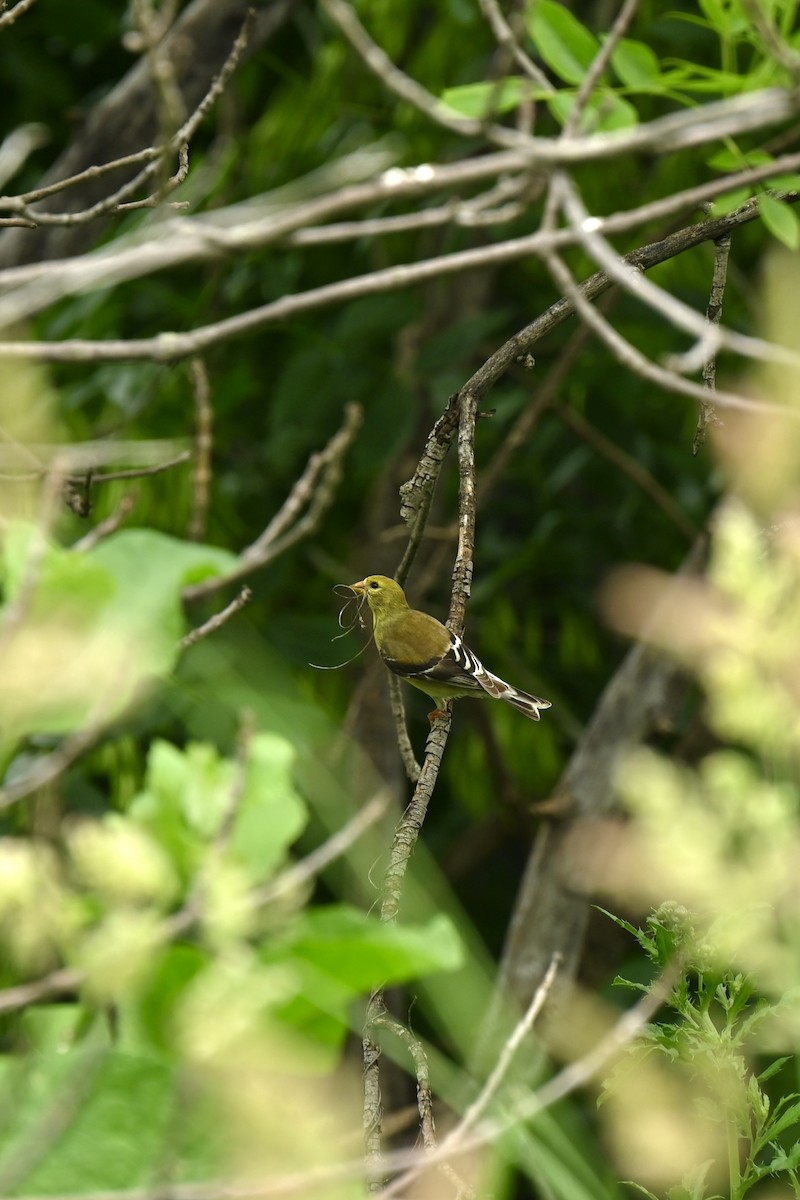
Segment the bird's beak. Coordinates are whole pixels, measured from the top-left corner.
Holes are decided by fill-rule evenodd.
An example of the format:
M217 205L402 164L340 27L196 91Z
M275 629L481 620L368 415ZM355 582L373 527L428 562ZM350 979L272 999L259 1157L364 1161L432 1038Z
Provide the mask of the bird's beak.
M366 588L366 580L363 580L350 585L349 586L354 592L359 595L364 595Z

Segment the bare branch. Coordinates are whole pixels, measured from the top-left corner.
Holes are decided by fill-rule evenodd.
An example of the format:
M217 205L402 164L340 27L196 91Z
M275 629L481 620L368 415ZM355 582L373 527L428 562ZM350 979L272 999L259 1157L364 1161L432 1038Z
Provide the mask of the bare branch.
M492 1070L479 1094L466 1110L458 1124L442 1143L442 1149L457 1145L480 1120L499 1091L517 1054L530 1033L552 989L561 961L561 954L557 950L551 958L550 963L525 1012L502 1046Z
M17 4L9 11L0 14L0 30L11 25L32 7L36 0L18 0Z
M399 98L411 104L430 119L443 127L467 137L484 136L504 147L511 148L520 145L522 135L500 126L488 125L481 121L457 115L416 81L399 69L390 58L372 39L356 16L354 8L345 0L322 0L322 7L355 49L367 67Z
M502 12L497 0L480 0L480 7L499 45L508 52L529 79L538 87L549 92L552 88L552 82L547 76L521 47L519 39Z
M699 341L696 351L682 357L683 370L695 370L710 355L714 354L718 346L723 346L743 356L798 365L800 356L784 347L721 328L718 321L713 324L689 306L646 278L617 253L596 229L596 223L585 208L572 181L560 173L553 178L553 189L586 250L615 282L680 328L697 336Z
M373 202L392 194L399 198L454 184L458 177L476 178L490 166L494 170L525 166L524 158L500 154L451 168L424 164L408 171L388 171L376 181L342 190L303 205L293 205L287 213L256 215L245 220L239 209L161 223L156 229L121 241L116 246L79 259L0 271L0 285L20 285L0 299L0 326L13 323L44 309L59 298L101 286L107 286L185 262L265 245L303 226L357 204ZM104 361L145 358L166 362L198 353L206 347L299 312L375 292L394 290L449 273L510 261L518 257L581 241L581 234L573 229L542 230L527 237L378 271L289 297L186 334L167 333L145 340L89 342L76 339L60 343L0 343L0 354L60 361ZM733 175L642 208L597 221L606 233L629 228L643 220L680 210L737 186L793 169L800 164L800 155L789 155L773 163ZM754 211L745 205L730 215L723 232L758 215L756 202ZM791 202L798 198L798 193L784 193L781 198Z
M181 645L184 649L190 647L219 629L237 613L250 603L253 593L249 587L244 586L235 598L222 610L214 615L201 625L192 630L181 639Z
M123 522L130 514L135 506L138 497L135 492L124 496L116 508L111 514L72 545L71 550L78 552L86 552L91 549L103 539L117 530Z
M347 404L343 425L322 451L312 454L303 473L293 487L283 506L258 538L241 552L239 565L229 572L186 588L183 593L184 601L192 601L213 593L261 568L314 531L332 501L341 478L343 460L361 424L362 410L358 404Z
M79 757L93 746L101 736L103 725L98 722L67 736L60 742L59 746L48 754L40 756L22 776L0 788L0 810L6 809L41 788L52 783L62 775Z
M77 990L80 986L83 978L82 972L75 968L60 968L40 979L0 990L0 1013L13 1012L42 1000Z
M28 192L18 197L0 197L0 210L16 213L16 220L0 220L0 225L21 222L29 226L69 226L87 224L106 214L156 207L185 180L188 173L188 144L200 125L224 90L235 71L246 47L255 17L252 10L247 16L226 60L203 98L182 125L170 135L168 126L176 121L169 118L165 125L162 143L100 165L92 166L68 178ZM30 206L51 196L112 172L144 162L142 170L112 193L86 209L61 213L43 212ZM175 114L175 105L183 102L168 78L171 71L169 59L159 52L155 43L164 34L153 27L148 42L154 78L158 82L157 92ZM146 182L158 175L164 175L156 192L140 200L128 201ZM179 157L178 170L171 176L165 176L164 164L173 153ZM147 5L135 6L141 20L148 23ZM154 24L161 25L162 13Z
M411 264L395 266L281 298L263 306L185 334L165 332L149 339L114 341L90 341L74 339L58 343L0 342L0 357L19 357L53 361L118 361L144 359L167 362L186 357L221 342L306 311L363 296L396 290L452 273L498 265L533 253L546 254L553 247L580 241L583 235L573 230L540 232L524 237ZM623 261L645 269L706 241L715 240L732 229L758 217L758 199L748 201L733 213L688 227L626 255ZM550 311L551 328L572 313L572 306L567 300L561 310L557 304ZM597 294L612 283L604 272L587 281L586 285ZM729 401L720 395L719 402L751 408L751 403L741 396ZM780 197L792 203L800 199L800 192L788 192Z
M723 300L731 241L730 235L726 235L714 244L714 267L709 301L706 313L707 320L713 324L719 324L721 320ZM705 439L705 432L709 424L721 424L720 419L716 415L713 401L710 397L701 401L697 427L693 441L692 450L693 455L697 454ZM716 389L716 356L711 356L703 366L703 383L710 393L714 393Z
M603 72L609 64L613 52L629 26L638 5L638 0L625 0L599 50L582 81L563 129L562 136L571 136L579 127L582 116L594 90Z
M368 182L343 186L347 180L338 179L331 193L284 209L267 196L257 201L178 222L169 221L83 259L31 264L0 271L0 287L20 286L46 276L52 291L42 296L46 306L56 297L112 284L194 259L258 248L283 238L290 239L299 231L348 210L392 198L413 200L449 187L459 187L508 172L527 170L531 162L522 152L502 151L451 164L425 164L405 169L392 168ZM727 191L752 184L800 168L800 154L789 154L775 161L728 175L629 211L598 219L605 233L618 232L698 206ZM67 182L74 182L155 153L149 149L103 167L93 167ZM553 246L568 245L578 240L571 230L561 230L554 237ZM2 318L9 322L39 309L20 307ZM350 161L362 163L364 155L337 164L337 174L346 174ZM27 196L48 194L63 185L54 184ZM193 228L196 232L194 245L187 236Z
M172 458L148 467L140 467L114 472L92 472L92 484L101 484L133 479L139 479L157 475L190 461L192 457L192 450L186 450Z
M676 961L668 967L652 986L608 1031L586 1055L565 1067L534 1092L525 1094L500 1117L486 1119L469 1134L450 1147L445 1142L392 1181L382 1193L384 1200L393 1200L407 1193L408 1184L431 1164L454 1154L462 1154L493 1142L520 1123L529 1122L552 1105L590 1083L621 1051L638 1037L668 997L678 975L679 965ZM387 1159L387 1167L401 1159L399 1154Z
M277 876L270 882L252 892L252 902L259 907L269 904L307 885L335 860L343 856L358 839L384 816L389 809L393 796L388 790L381 790L362 807L339 829L314 850Z
M689 542L693 542L700 532L667 489L663 487L647 468L639 461L588 421L580 412L566 404L552 405L552 411L600 454L611 462L654 502Z
M457 551L453 571L453 586L448 623L448 627L459 636L463 631L474 566L473 560L477 503L474 450L475 421L477 416L478 394L468 387L459 392L458 411L459 420L458 431L459 489L458 514L459 526Z
M623 366L667 391L691 397L702 401L707 398L707 393L703 386L688 380L668 369L655 364L619 334L592 305L587 297L586 285L579 285L558 255L550 254L543 257L559 287L580 316L593 330ZM749 411L786 413L785 407L767 402L755 402L748 398L735 393L719 392L716 396L717 402L722 406Z
M210 387L207 370L202 359L196 357L189 362L195 401L196 423L196 449L193 482L192 513L188 533L189 539L197 541L203 537L206 529L211 479L211 457L213 445L213 411L210 400Z
M391 707L400 754L406 774L412 784L416 784L420 774L421 768L416 759L407 728L401 685L399 678L393 674L387 672Z
M406 581L410 565L422 536L436 483L443 463L458 427L458 393L449 398L445 411L435 424L428 438L413 477L400 487L401 517L411 528L411 538L406 553L395 576L402 585Z

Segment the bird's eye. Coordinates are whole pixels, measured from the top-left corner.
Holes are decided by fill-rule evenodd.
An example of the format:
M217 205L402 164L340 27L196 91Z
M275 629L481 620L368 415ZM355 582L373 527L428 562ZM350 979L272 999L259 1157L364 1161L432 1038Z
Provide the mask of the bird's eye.
M369 587L373 590L378 590L380 586L378 582L374 580L370 582Z

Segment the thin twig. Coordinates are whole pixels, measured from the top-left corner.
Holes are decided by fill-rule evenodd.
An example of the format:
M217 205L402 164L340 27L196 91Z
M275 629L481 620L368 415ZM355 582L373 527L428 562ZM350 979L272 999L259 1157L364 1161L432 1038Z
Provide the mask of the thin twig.
M412 745L409 737L400 680L396 675L389 673L388 678L390 701L391 708L399 750L406 774L412 784L416 784L420 774L421 768L416 759Z
M413 476L400 487L401 517L412 529L409 547L396 573L397 582L404 583L424 529L425 522L440 471L458 427L458 392L449 398L446 409L436 422L429 436Z
M190 461L192 457L192 450L187 450L168 460L146 467L133 468L114 472L92 472L92 485L101 484L133 479L139 479L159 474ZM76 482L76 477L71 477L71 482Z
M536 253L545 257L549 248L582 241L585 234L577 229L538 232L524 237L441 256L413 264L401 264L282 297L263 306L185 333L163 332L152 338L98 341L71 339L60 342L26 342L0 341L0 357L21 357L46 361L175 361L297 314L360 297L398 290L432 279L477 268L494 266ZM689 226L667 237L636 250L623 257L622 263L646 269L706 241L714 241L737 226L760 217L757 197L729 214ZM719 340L748 355L796 364L797 354L787 349L725 331L720 333ZM758 408L749 398L729 394L718 396L718 403L743 408ZM568 300L549 309L549 319L554 326L571 314L572 307ZM599 272L583 285L597 294L612 283L606 272ZM31 305L22 304L24 310L40 311L54 300L53 291L41 291ZM16 314L20 292L0 298L0 325L12 318L2 309L8 300ZM776 194L788 203L800 201L800 191ZM131 270L132 275L146 274L146 270ZM166 256L177 247L163 247Z
M213 445L213 412L210 400L210 385L207 371L203 359L196 357L189 362L194 394L196 415L195 462L193 477L192 510L188 533L189 540L200 541L205 533L208 513L211 476L211 457Z
M39 789L52 783L64 773L76 759L93 746L101 735L103 726L100 722L88 726L64 738L56 749L46 755L39 757L22 776L0 788L0 810L4 810Z
M586 250L614 281L677 327L698 337L698 346L680 358L681 370L696 370L721 346L745 357L784 362L790 361L784 349L766 341L720 328L719 322L713 324L695 310L643 276L625 257L619 255L597 230L595 221L586 209L573 182L560 172L553 180L553 187L566 214Z
M346 406L343 424L322 451L312 454L303 473L295 484L280 510L255 541L241 552L238 565L227 573L183 589L183 600L192 601L214 593L261 568L314 531L333 500L342 476L344 457L356 435L362 419L362 411L359 405L352 403Z
M553 91L553 83L524 50L520 44L520 40L502 12L497 0L480 0L480 7L499 45L508 52L524 73L536 86L547 92Z
M698 536L699 530L693 521L688 517L669 491L663 487L644 465L586 419L580 412L568 405L560 404L551 406L552 411L600 454L611 462L654 502L690 543Z
M372 1025L389 1030L405 1045L414 1063L416 1076L418 1108L420 1119L420 1129L424 1149L429 1150L436 1148L435 1124L433 1114L429 1064L425 1049L421 1042L406 1025L392 1017L384 1007L381 1012L373 1017Z
M494 1142L505 1133L522 1123L528 1123L560 1100L585 1086L628 1045L635 1040L668 998L680 970L679 963L671 963L640 1000L624 1013L587 1054L565 1067L533 1093L525 1094L499 1117L485 1119L453 1147L443 1144L394 1179L382 1193L384 1200L392 1200L407 1193L408 1185L433 1162L452 1154L463 1154ZM387 1156L387 1169L398 1156Z
M435 1151L437 1147L429 1064L426 1050L420 1039L407 1026L390 1015L384 1005L372 1016L372 1026L389 1031L405 1046L414 1065L420 1133L423 1148L427 1155ZM449 1162L437 1160L436 1169L452 1182L458 1191L458 1195L466 1200L474 1196L472 1189L457 1175Z
M458 513L459 526L457 551L453 571L453 583L448 624L451 631L459 635L463 632L466 616L466 608L471 589L477 504L474 449L475 424L477 416L478 394L468 387L459 392L458 415L459 420L458 429L459 492Z
M174 191L185 179L188 173L188 145L197 129L224 90L237 67L248 41L254 18L252 9L248 14L225 62L197 107L174 134L165 136L162 143L100 165L94 165L68 178L28 192L21 196L0 198L0 210L13 211L28 224L43 225L71 225L86 224L105 214L158 206L169 192ZM48 213L32 209L30 205L113 171L136 165L143 162L142 170L112 193L88 208L74 212ZM144 199L127 202L127 198L140 189L145 182L163 172L163 165L170 154L178 154L178 169L171 177L163 179L157 191Z
M112 513L72 545L71 550L78 552L88 552L103 539L116 531L133 510L138 498L136 493L132 492L124 496Z
M547 266L570 305L593 330L623 366L667 391L687 396L696 400L707 399L707 393L703 386L651 361L613 328L589 301L587 284L579 285L561 259L555 253L543 256ZM771 402L754 402L736 393L718 392L715 397L719 405L742 411L777 412L786 413L785 407Z
M7 27L14 23L17 19L29 10L37 0L18 0L17 4L10 10L0 15L0 29Z
M385 789L378 792L339 829L314 850L278 875L270 882L254 890L250 895L254 906L260 907L271 903L302 888L318 876L331 863L342 856L364 833L381 819L388 810L392 801L392 794Z
M381 891L380 918L389 924L397 919L401 902L403 882L410 858L421 830L440 767L450 727L451 715L449 711L434 721L428 738L425 757L411 801L395 829ZM363 1076L363 1118L368 1188L374 1192L381 1189L384 1171L381 1138L383 1112L380 1081L380 1048L373 1034L377 1020L385 1010L384 991L380 985L373 992L368 1000L362 1036Z
M573 105L565 123L562 136L571 136L578 130L583 113L600 78L606 68L619 41L624 35L636 11L638 0L625 0L597 54L589 66L575 97Z
M12 1012L52 997L75 992L80 986L83 979L83 973L75 968L59 968L40 979L0 990L0 1013Z
M399 69L392 60L372 39L356 15L354 8L344 0L322 0L322 7L354 48L364 63L388 89L401 99L411 104L436 124L467 137L485 136L496 144L506 147L516 147L524 140L524 135L509 129L471 118L460 116L448 108L418 82Z
M709 301L706 312L706 318L710 323L720 325L724 292L727 276L728 262L732 236L728 234L714 243L714 266ZM703 366L703 383L709 393L709 399L701 399L697 425L692 446L692 452L695 456L704 443L706 431L709 424L718 425L722 423L716 413L712 397L716 390L716 356L712 354Z
M464 1113L458 1124L448 1135L442 1143L442 1149L458 1144L483 1116L502 1085L515 1058L524 1042L528 1038L553 986L561 961L561 954L557 952L552 955L549 966L526 1011L502 1046L492 1070L479 1094Z
M238 612L251 602L253 592L248 586L243 586L237 596L222 610L215 614L201 625L193 629L181 639L181 647L185 649L193 645L218 630Z

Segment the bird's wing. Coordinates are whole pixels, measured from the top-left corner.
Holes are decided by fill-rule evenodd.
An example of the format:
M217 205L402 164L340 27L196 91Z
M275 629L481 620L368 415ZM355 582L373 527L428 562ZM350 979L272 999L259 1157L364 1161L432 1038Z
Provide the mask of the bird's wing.
M479 691L483 689L492 694L481 678L494 679L484 668L473 652L466 647L459 636L451 634L449 646L444 655L432 658L424 663L404 663L387 656L383 656L387 666L397 674L406 677L435 683L442 683L468 690Z

